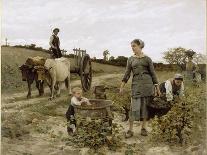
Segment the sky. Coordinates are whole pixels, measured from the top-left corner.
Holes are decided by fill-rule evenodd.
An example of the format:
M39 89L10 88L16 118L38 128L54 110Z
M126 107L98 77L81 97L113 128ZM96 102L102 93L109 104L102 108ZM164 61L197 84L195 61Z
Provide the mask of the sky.
M74 47L84 49L93 57L102 58L104 50L108 49L111 56L124 56L128 57L132 55L130 43L133 39L137 38L141 39L145 42L144 53L152 58L153 61L158 62L162 61L163 52L171 48L180 46L188 49L192 49L200 53L206 53L206 30L205 28L206 0L120 0L37 0L2 0L2 32L1 43L5 45L5 37L11 45L20 44L29 44L33 43L44 48L49 48L49 38L52 33L52 29L56 27L60 28L59 36L61 43L61 49L65 49L71 54Z

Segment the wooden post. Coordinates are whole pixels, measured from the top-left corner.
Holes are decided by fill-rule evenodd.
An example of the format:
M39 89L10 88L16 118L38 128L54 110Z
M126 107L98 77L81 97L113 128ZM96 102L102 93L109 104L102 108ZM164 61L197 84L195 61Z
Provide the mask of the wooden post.
M8 39L6 38L5 37L6 46L8 46L8 41L7 43Z
M86 50L83 50L82 52L82 56L84 56L86 54Z
M77 67L77 48L75 48L74 51L75 55L74 53L75 58L74 61L75 67Z
M75 48L73 49L74 53L74 64L76 72L78 72L79 68L80 70L81 61L83 57L86 53L86 50L82 50L79 48Z
M81 49L79 47L78 52L78 59L77 64L78 62L78 67L80 67L79 64L80 66L81 56Z

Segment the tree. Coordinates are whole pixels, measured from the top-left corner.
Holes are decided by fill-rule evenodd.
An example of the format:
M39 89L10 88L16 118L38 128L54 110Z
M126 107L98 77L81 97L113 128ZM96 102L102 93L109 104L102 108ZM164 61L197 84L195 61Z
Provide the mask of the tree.
M194 62L197 64L205 64L207 60L207 56L203 54L197 53L199 54L195 54L193 58L194 58Z
M107 50L106 49L103 53L104 59L106 62L108 59L109 51Z
M109 61L113 61L115 58L116 57L112 56L109 58Z
M167 51L164 52L163 55L164 53L163 59L170 64L176 64L180 67L182 68L180 69L184 69L186 62L186 57L187 57L185 52L189 51L188 50L184 48L180 47L176 47L178 48L171 48Z
M35 44L31 44L30 43L29 48L34 49L35 49L36 45Z
M128 58L124 56L119 56L115 59L117 63L118 64L121 66L126 66Z

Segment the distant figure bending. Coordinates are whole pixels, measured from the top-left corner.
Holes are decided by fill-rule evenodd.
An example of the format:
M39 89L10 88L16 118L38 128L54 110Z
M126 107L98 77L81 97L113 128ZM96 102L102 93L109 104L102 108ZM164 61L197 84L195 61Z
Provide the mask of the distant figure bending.
M51 37L50 38L50 42L49 43L51 47L49 48L52 50L53 54L52 58L53 57L54 58L58 58L62 57L62 54L60 48L60 41L58 36L57 36L59 32L59 29L57 28L56 27L53 31L53 33Z

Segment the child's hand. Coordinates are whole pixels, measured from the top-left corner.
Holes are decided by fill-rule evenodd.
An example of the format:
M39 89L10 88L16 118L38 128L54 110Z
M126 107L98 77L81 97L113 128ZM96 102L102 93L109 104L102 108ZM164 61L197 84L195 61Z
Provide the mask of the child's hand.
M89 105L87 106L92 105L90 102L86 101L81 101L81 105Z
M83 101L82 99L80 102L81 105L85 103L84 99Z
M87 102L87 104L88 106L93 105L89 102Z

